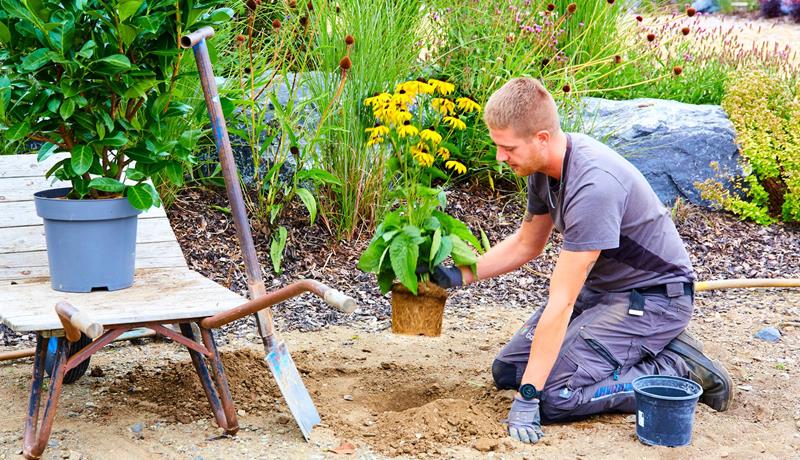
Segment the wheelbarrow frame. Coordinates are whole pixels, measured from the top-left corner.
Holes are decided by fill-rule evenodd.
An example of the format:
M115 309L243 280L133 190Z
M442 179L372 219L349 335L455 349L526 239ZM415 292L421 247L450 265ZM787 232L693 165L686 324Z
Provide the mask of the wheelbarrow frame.
M273 305L306 292L311 292L322 298L329 304L347 313L352 312L355 307L354 301L340 292L314 280L301 280L213 316L137 322L104 326L97 323L67 302L59 302L55 308L64 330L38 332L30 395L23 436L23 453L26 459L38 459L45 450L52 428L65 374L72 369L126 332L138 328L148 328L186 347L215 417L216 422L227 435L235 435L239 428L235 409L227 379L214 336L213 330L231 322L261 311ZM43 388L48 341L52 336L57 339L55 358L41 420ZM95 340L68 358L67 343L79 341L82 333ZM180 334L164 325L179 324ZM199 343L191 325L196 325L200 333Z

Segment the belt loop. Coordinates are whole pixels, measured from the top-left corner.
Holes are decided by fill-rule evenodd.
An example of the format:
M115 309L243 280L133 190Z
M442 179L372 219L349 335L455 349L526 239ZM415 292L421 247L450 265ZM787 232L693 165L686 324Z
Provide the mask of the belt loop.
M666 284L666 292L667 296L671 298L683 296L684 294L684 283L680 282L670 283Z

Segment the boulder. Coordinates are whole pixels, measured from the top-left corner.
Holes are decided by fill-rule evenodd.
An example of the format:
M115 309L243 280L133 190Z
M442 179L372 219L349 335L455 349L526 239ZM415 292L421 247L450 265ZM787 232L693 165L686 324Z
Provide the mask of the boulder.
M705 207L711 207L712 203L701 199L699 190L695 189L695 183L720 176L711 165L715 161L726 179L722 181L727 189L734 193L729 177L741 175L740 157L733 126L720 106L712 105L692 105L669 100L649 99L640 99L617 101L594 98L584 98L583 131L601 140L624 156L640 170L665 205L672 205L677 198Z

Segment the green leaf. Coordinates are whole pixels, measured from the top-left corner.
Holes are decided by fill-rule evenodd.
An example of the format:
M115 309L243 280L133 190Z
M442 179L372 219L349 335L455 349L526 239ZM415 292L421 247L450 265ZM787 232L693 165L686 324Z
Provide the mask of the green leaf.
M316 216L317 212L317 206L315 198L309 190L304 188L297 188L297 194L303 202L310 214L310 222L313 226Z
M131 187L127 187L126 195L131 205L135 208L143 211L148 209L153 206L153 198L149 190L144 186L149 185L144 183Z
M170 161L165 167L165 171L167 176L172 183L178 186L182 186L184 177L183 176L183 168L180 162L174 161Z
M125 48L127 49L135 39L138 33L137 28L127 24L119 24L119 33Z
M85 180L82 176L78 176L71 178L73 188L73 192L77 194L81 199L89 193L89 181Z
M113 136L109 136L102 140L99 144L113 147L120 147L124 146L128 143L128 139L121 131L117 131Z
M53 113L58 113L58 111L60 106L60 102L59 97L55 96L48 100L47 105L49 111Z
M415 295L417 294L417 283L416 268L419 250L418 245L413 242L412 237L404 233L402 233L392 240L389 251L391 262L391 266L395 275L400 281L405 286Z
M61 105L59 109L59 113L61 117L65 120L69 118L74 113L75 109L75 103L73 99L65 99Z
M281 265L282 258L287 239L287 231L285 227L282 226L278 228L278 235L272 239L270 247L270 256L275 273L279 274L282 272Z
M433 268L436 264L433 264L435 258L441 246L442 238L441 229L437 228L434 232L430 249L430 253L429 268Z
M433 211L432 213L441 223L444 227L447 233L458 236L461 239L471 244L476 248L481 248L480 243L465 224L459 220L445 213L438 211Z
M157 207L161 206L161 200L159 195L157 191L153 185L149 183L139 184L144 187L145 191L146 190L150 193L152 200L153 206Z
M451 255L453 248L453 242L451 236L442 236L441 245L437 253L432 259L431 267L441 264L447 257Z
M92 40L87 40L81 48L76 54L76 55L85 59L90 59L93 55L96 48L96 43Z
M229 21L234 15L234 11L230 8L219 8L211 13L208 21L214 24L220 24L224 22Z
M133 181L138 181L143 180L146 176L143 172L131 167L130 167L125 170L125 174L127 178Z
M312 168L314 169L302 170L297 173L297 178L300 180L310 179L316 182L320 183L331 184L340 186L342 185L341 181L330 173L324 170L317 168Z
M103 64L106 69L113 72L117 72L130 69L131 65L130 60L125 56L121 54L115 54L101 59L96 62Z
M32 72L37 70L51 61L50 50L44 48L40 48L25 56L21 61L20 68L23 72Z
M483 252L485 252L491 249L491 245L487 235L486 234L483 230L483 229L479 227L480 232L481 236L481 240Z
M50 157L50 156L58 151L58 146L49 142L43 144L39 150L37 156L37 161L41 162Z
M123 183L117 180L112 178L103 177L99 177L91 180L88 187L106 192L117 193L124 191L125 186Z
M382 294L386 294L391 288L395 279L394 272L389 268L381 271L378 275L378 281L380 290Z
M383 240L379 238L370 243L359 259L357 266L360 270L369 273L378 273L380 269L380 261L382 256L386 249L387 245Z
M10 32L7 26L2 22L0 22L0 43L8 44L11 40L11 37Z
M30 122L26 121L11 126L5 133L4 137L8 140L13 141L19 140L25 138L29 134L30 130Z
M453 246L451 255L455 264L460 266L469 265L469 266L474 265L477 261L477 257L469 246L460 238L456 235L452 235L450 236Z
M142 5L143 0L121 0L118 7L118 12L120 21L124 21L134 15Z
M88 171L91 166L94 159L94 154L91 148L87 145L78 145L73 147L71 154L71 166L76 175L81 175Z

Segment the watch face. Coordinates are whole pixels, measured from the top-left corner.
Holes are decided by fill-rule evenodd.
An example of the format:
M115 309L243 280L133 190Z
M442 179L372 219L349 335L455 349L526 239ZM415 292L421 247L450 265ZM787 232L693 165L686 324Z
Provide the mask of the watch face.
M537 397L539 392L536 389L534 385L530 384L526 384L521 386L519 390L522 397L527 400L533 399Z

